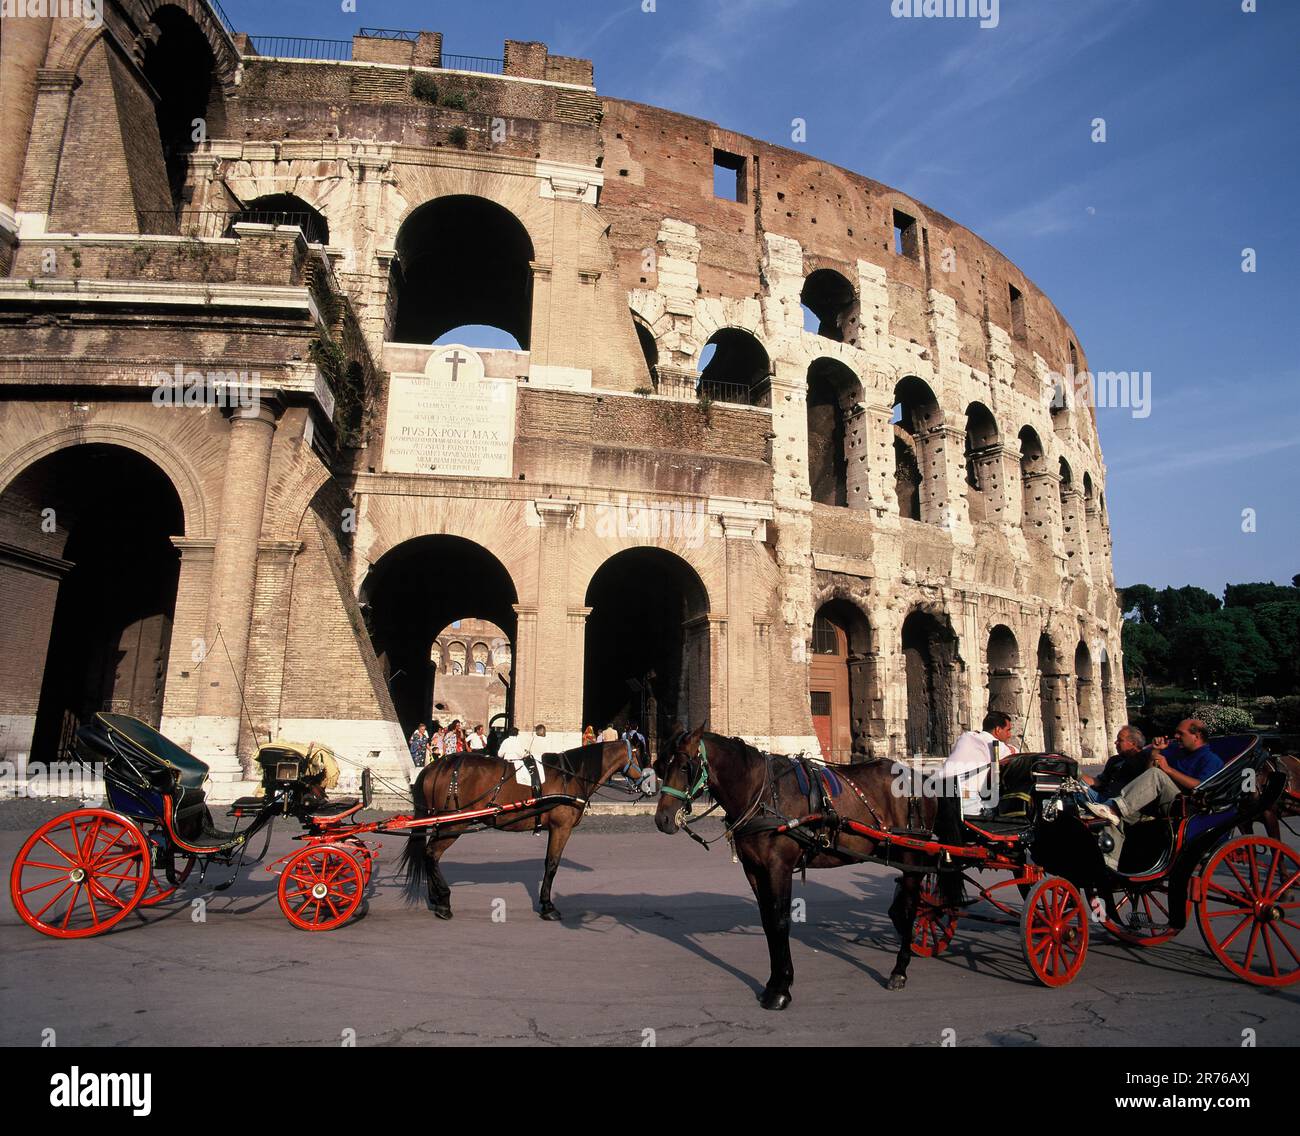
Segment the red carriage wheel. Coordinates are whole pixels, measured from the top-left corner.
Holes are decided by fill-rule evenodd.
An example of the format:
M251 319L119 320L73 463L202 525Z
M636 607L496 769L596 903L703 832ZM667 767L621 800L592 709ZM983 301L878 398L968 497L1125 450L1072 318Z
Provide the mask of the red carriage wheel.
M1036 980L1050 987L1065 986L1078 975L1087 952L1089 932L1088 923L1089 911L1078 889L1068 881L1059 877L1049 877L1033 885L1021 915L1021 942L1027 963Z
M281 874L278 890L279 904L284 915L294 926L307 931L324 931L339 927L354 915L364 895L365 877L362 867L351 853L336 845L318 845L303 849L290 859Z
M156 875L151 877L149 887L139 905L145 907L161 904L171 898L188 877L196 863L196 857L191 856L186 859L184 868L175 873L177 881L176 885L160 881Z
M11 898L22 920L38 931L58 938L81 938L97 935L117 924L140 903L151 877L151 859L146 839L137 826L125 817L104 809L86 808L62 815L39 827L21 848L11 872Z
M1200 873L1197 921L1207 946L1230 972L1253 985L1284 986L1300 981L1300 857L1292 848L1272 838L1251 836L1233 840L1216 850Z
M932 873L922 878L918 907L913 929L912 952L920 957L929 957L942 953L948 946L953 938L959 914L957 910L944 905L938 886L938 877Z
M1104 925L1109 932L1127 944L1142 947L1155 947L1178 936L1180 929L1166 929L1170 921L1167 893L1157 890L1124 890L1115 892L1114 899L1119 916L1119 922L1107 915ZM1154 926L1162 929L1153 932Z

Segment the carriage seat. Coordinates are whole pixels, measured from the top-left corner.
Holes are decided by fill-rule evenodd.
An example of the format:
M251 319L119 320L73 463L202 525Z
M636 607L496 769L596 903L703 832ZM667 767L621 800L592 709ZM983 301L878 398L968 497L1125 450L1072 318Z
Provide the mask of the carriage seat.
M312 802L304 802L304 813L314 819L327 819L355 808L360 802L360 798L354 797L331 800L324 800Z

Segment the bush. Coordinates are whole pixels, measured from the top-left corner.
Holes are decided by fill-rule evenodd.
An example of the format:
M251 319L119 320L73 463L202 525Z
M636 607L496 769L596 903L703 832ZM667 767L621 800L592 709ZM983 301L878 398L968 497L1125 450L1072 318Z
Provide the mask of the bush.
M1254 703L1257 719L1262 722L1272 723L1276 720L1278 699L1273 696L1267 695L1255 699Z
M1250 732L1254 724L1253 717L1249 712L1233 707L1214 704L1204 704L1194 707L1191 716L1203 720L1212 734L1229 734Z
M1289 730L1300 728L1300 695L1290 695L1277 699L1277 718L1280 728Z
M468 105L464 94L457 92L450 92L443 96L441 103L442 106L450 109L461 110L466 110Z
M438 90L436 84L431 76L423 74L417 74L412 77L411 92L414 97L422 101L432 104L438 104Z
M458 147L464 148L468 141L468 134L464 127L456 126L451 129L448 134L448 139L451 144Z

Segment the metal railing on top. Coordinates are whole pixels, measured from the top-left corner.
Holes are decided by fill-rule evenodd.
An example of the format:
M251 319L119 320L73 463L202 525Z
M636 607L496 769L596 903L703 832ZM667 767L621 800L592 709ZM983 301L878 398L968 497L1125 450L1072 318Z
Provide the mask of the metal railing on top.
M444 53L441 58L440 64L443 69L467 71L492 74L504 74L504 59L498 58L467 55L451 55Z
M257 55L274 58L328 61L352 61L352 41L308 37L260 36L249 35L248 42Z
M166 235L208 239L235 236L234 225L240 223L283 225L295 225L303 230L304 238L310 243L324 243L327 238L319 220L310 213L304 212L244 210L232 213L223 211L199 211L184 213L179 216L169 210L140 211L138 217L142 235Z
M416 31L375 28L363 28L358 31L358 36L365 38L396 40L403 40L413 42L418 40L420 32Z

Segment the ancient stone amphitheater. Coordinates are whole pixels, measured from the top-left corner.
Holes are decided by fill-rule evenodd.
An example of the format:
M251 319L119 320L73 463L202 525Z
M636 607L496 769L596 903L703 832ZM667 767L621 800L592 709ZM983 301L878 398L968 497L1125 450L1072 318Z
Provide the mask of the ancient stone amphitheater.
M1098 757L1125 707L1103 467L1093 414L1053 378L1087 366L1080 340L1046 296L982 239L902 192L814 158L692 117L599 95L590 62L509 40L500 60L446 54L438 33L363 32L351 41L253 39L230 29L204 1L111 0L99 28L74 19L6 19L0 58L0 572L0 749L50 759L76 723L101 707L136 713L209 761L232 793L260 736L313 737L395 773L408 766L403 736L434 707L452 621L474 619L502 633L507 717L526 731L545 721L554 749L591 725L638 719L654 732L703 721L776 750L853 754L940 754L991 706L1012 712L1028 744Z

